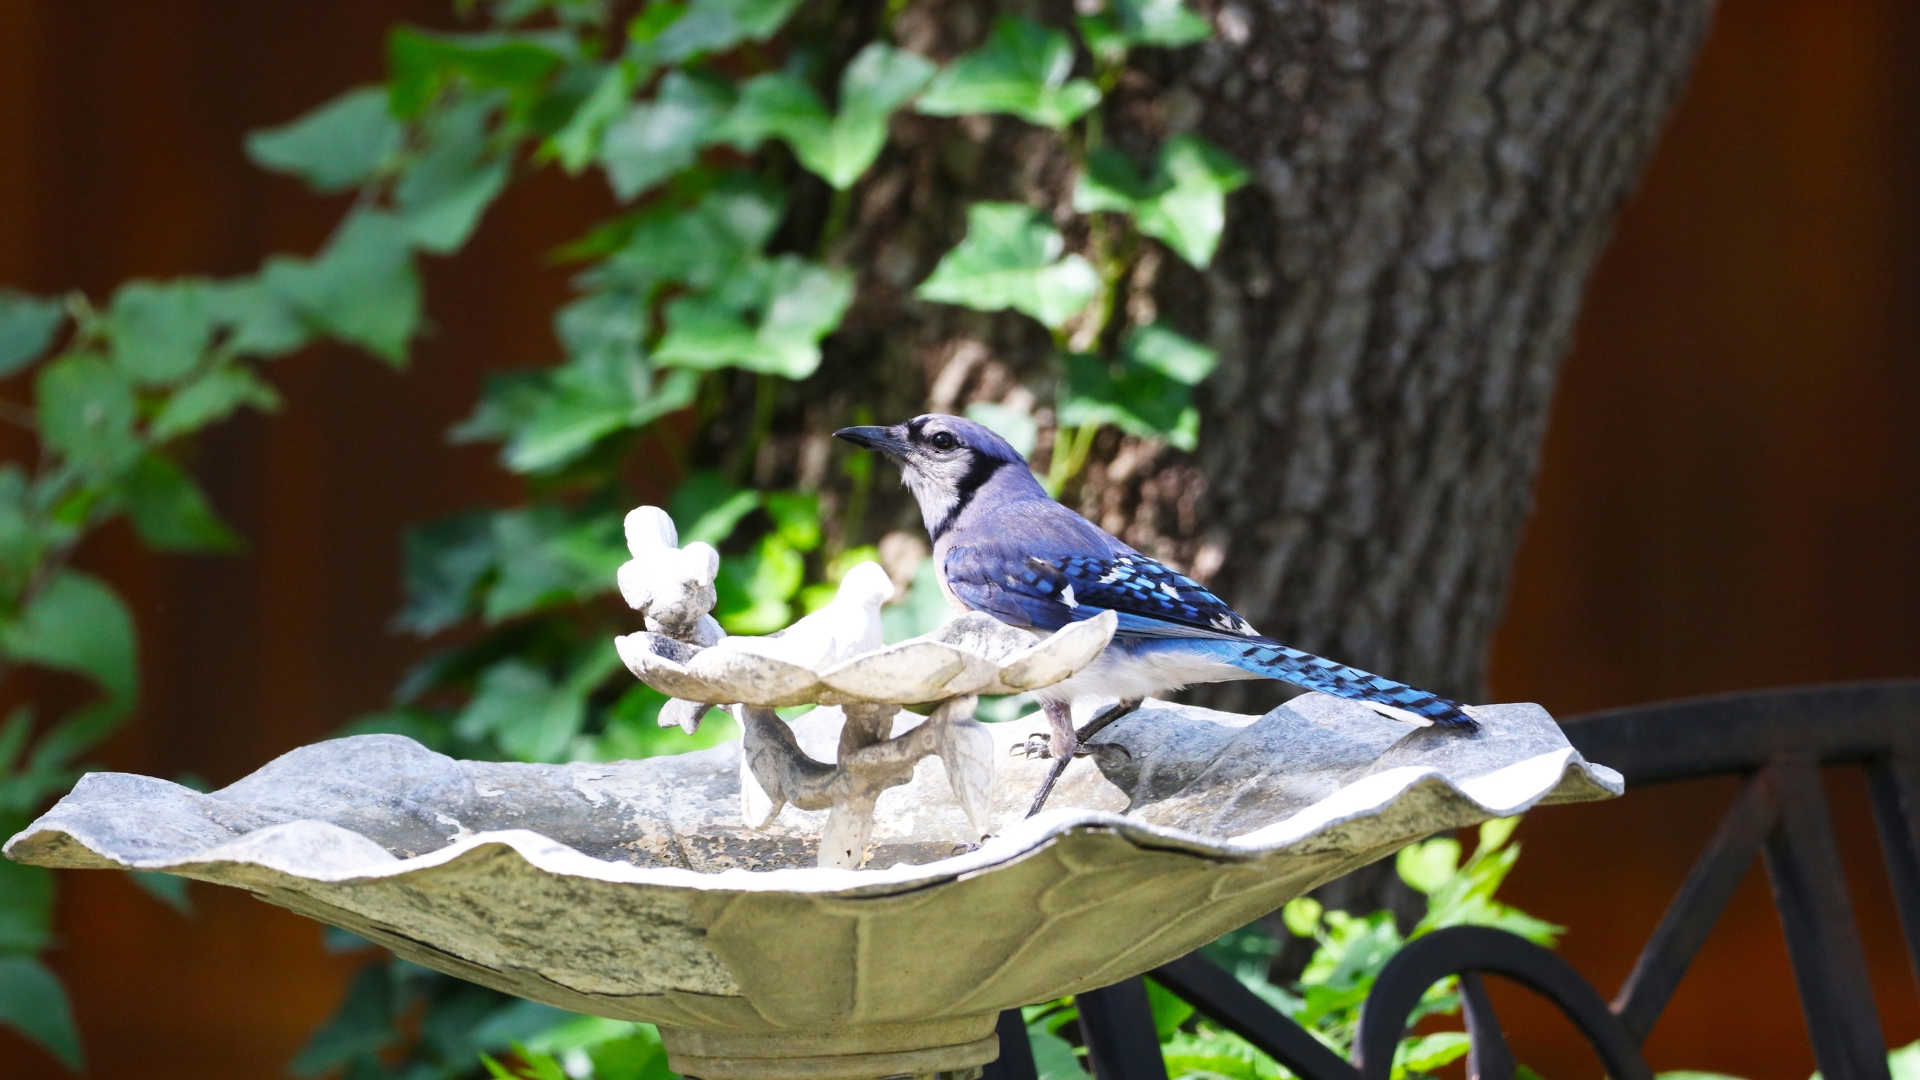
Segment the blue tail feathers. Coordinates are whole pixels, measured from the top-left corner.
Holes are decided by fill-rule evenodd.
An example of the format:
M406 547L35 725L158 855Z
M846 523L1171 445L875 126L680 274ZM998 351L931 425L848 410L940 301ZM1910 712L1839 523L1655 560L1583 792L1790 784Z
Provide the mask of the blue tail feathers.
M1220 658L1245 671L1288 682L1331 695L1367 704L1391 715L1397 713L1469 733L1477 730L1479 725L1457 703L1444 697L1264 638L1252 638L1245 641L1219 641Z

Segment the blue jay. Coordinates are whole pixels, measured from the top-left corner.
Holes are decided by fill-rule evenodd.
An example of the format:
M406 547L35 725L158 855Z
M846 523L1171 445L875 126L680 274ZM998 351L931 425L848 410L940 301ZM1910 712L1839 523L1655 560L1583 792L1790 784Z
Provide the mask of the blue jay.
M841 439L884 454L900 465L934 545L932 556L941 588L956 610L980 611L1040 635L1111 609L1119 616L1116 636L1100 658L1072 678L1036 692L1051 727L1045 746L1032 749L1054 762L1028 814L1038 812L1067 763L1091 734L1138 708L1143 698L1197 683L1264 678L1281 680L1362 703L1389 717L1418 725L1439 724L1467 734L1478 726L1454 701L1264 638L1206 587L1133 549L1047 495L1020 454L1007 441L975 421L932 413L893 427L864 426L834 432ZM1119 700L1076 732L1070 704L1090 697Z

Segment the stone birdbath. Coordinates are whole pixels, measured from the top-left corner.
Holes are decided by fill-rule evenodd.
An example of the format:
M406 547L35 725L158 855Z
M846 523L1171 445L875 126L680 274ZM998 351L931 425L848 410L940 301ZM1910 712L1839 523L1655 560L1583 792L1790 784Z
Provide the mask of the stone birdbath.
M585 1013L658 1024L674 1070L706 1080L847 1080L973 1070L996 1057L999 1011L1100 987L1160 965L1326 881L1428 835L1543 805L1619 795L1620 775L1582 759L1538 705L1471 706L1482 730L1472 737L1402 725L1349 702L1310 693L1257 718L1155 702L1112 725L1064 774L1047 812L1023 815L1049 763L1015 754L1044 720L982 725L970 718L973 695L1044 687L1089 663L1113 632L1093 621L1043 640L962 618L923 638L883 647L868 615L886 596L878 569L851 573L833 605L775 638L725 638L711 621L711 548L677 546L664 515L643 510L628 520L635 561L621 570L621 587L648 627L618 642L631 669L675 698L661 722L694 725L713 703L739 709L743 741L683 755L625 762L548 765L453 760L396 735L356 736L296 749L229 787L205 794L143 775L95 773L4 847L9 858L42 866L152 870L224 884L382 944L408 960L510 993ZM819 706L789 724L772 709L802 702Z

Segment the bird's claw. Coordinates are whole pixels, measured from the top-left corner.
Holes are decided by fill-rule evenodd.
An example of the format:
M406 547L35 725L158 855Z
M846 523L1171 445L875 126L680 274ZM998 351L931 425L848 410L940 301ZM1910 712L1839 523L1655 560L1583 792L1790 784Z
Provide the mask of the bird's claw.
M1036 758L1049 761L1052 757L1050 740L1045 733L1036 733L1028 737L1024 743L1017 744L1011 749L1010 754L1020 756L1030 760Z
M1036 733L1023 742L1015 745L1010 750L1010 756L1019 756L1026 759L1053 760L1050 737L1043 733ZM1118 749L1130 758L1131 754L1119 743L1102 743L1096 744L1078 743L1072 756L1076 758L1089 757L1093 747Z

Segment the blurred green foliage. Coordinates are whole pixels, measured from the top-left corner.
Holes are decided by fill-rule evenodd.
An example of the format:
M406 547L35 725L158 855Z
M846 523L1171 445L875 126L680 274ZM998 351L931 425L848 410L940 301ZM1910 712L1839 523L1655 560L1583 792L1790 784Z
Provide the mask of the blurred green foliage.
M623 512L641 498L622 471L644 440L653 463L689 441L660 424L675 413L699 430L738 408L740 380L754 384L745 437L718 465L666 462L682 535L723 549L717 616L731 633L768 633L828 599L839 575L873 550L854 547L860 513L826 530L814 493L753 490L745 484L771 425L775 380L808 378L854 298L859 274L830 257L855 185L886 152L890 116L907 107L932 116L1002 113L1054 131L1082 172L1075 199L1093 238L1087 254L1065 254L1061 230L1026 205L984 202L970 209L967 234L919 288L924 300L1029 314L1052 332L1061 356L1050 486L1058 492L1083 465L1094 433L1106 425L1191 448L1198 426L1187 392L1213 368L1213 353L1162 324L1109 333L1121 282L1149 242L1203 267L1215 251L1239 168L1192 134L1173 138L1144 172L1103 142L1101 106L1136 48L1191 45L1210 28L1177 0L1117 0L1063 30L1004 14L981 45L942 65L891 42L891 8L851 47L795 0L652 0L624 19L609 0L457 0L471 32L392 31L385 83L352 88L300 118L246 140L253 161L321 192L355 195L331 237L313 257L274 256L246 278L129 282L98 308L80 294L48 299L0 290L0 377L32 377L34 406L0 406L0 418L38 436L38 460L0 466L0 657L85 678L96 698L58 717L23 708L0 725L0 824L13 832L76 778L82 757L131 713L138 686L134 622L111 587L68 564L82 539L120 515L157 550L219 552L240 546L186 470L193 434L241 409L279 406L261 365L325 337L402 365L423 320L418 255L456 255L509 186L542 168L601 175L624 209L558 253L578 266L575 297L554 316L560 363L494 377L454 440L498 442L502 466L526 480L527 500L421 524L403 539L406 600L396 628L447 641L405 676L390 706L345 730L399 732L457 756L535 761L629 758L713 745L731 732L718 713L694 739L656 726L662 698L624 674L609 642L630 620L614 593ZM294 1065L296 1073L422 1079L520 1071L609 1078L664 1074L664 1057L649 1029L561 1015L392 960L372 961ZM38 956L48 946L53 890L49 873L0 861L0 1017L78 1070L81 1046L61 987ZM945 612L927 566L904 602L888 610L890 636L913 634ZM797 240L787 202L799 168L835 192L826 218ZM1027 413L987 406L976 415L1031 448L1039 433ZM141 874L142 888L185 911L180 880ZM860 460L846 469L863 492L873 465Z
M0 421L25 429L38 439L35 461L0 464L0 678L28 665L75 675L93 687L92 699L57 716L23 705L0 725L0 829L10 835L79 776L85 755L131 715L139 683L136 629L126 606L108 584L70 564L83 540L122 516L149 546L163 551L222 552L240 545L183 466L193 434L243 408L274 410L280 399L261 373L262 364L324 335L357 342L398 363L418 308L409 244L393 238L397 219L371 210L354 213L314 259L275 258L250 278L126 283L101 307L76 294L48 299L0 289L0 377L31 378L33 407L0 403ZM49 871L0 861L0 1021L24 1033L76 1071L84 1059L64 990L37 955L49 945L54 883ZM141 875L141 886L178 909L187 907L182 881ZM382 293L372 306L363 305L370 281Z

